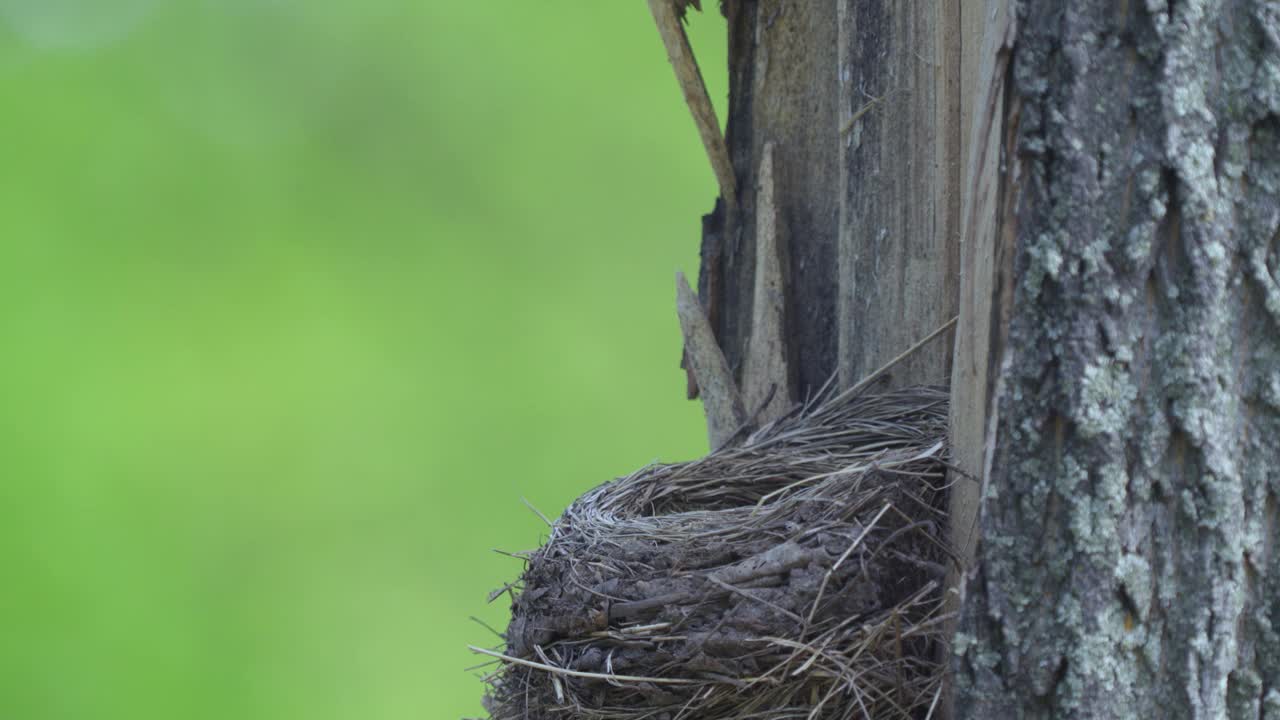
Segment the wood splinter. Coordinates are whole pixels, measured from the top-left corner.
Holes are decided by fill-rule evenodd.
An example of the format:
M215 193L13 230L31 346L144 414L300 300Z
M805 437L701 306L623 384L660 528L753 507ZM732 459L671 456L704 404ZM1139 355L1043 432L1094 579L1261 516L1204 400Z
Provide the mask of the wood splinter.
M677 310L688 359L699 388L707 423L709 444L713 450L721 447L745 424L748 418L742 398L724 355L716 340L708 319L696 295L682 272L676 272Z
M751 328L743 366L743 391L745 403L755 422L763 424L782 416L790 409L793 401L784 330L785 316L785 291L774 182L773 159L774 146L771 142L765 144L759 170L756 205L756 256Z
M719 186L721 196L730 207L737 203L736 182L726 143L697 62L680 18L690 3L685 1L661 0L647 0L685 99L693 117ZM700 8L699 3L692 3L696 8Z

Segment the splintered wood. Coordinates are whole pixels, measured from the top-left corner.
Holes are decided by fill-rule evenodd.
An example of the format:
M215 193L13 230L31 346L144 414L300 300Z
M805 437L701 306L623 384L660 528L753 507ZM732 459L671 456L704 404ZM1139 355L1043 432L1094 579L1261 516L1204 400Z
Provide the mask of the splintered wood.
M785 289L775 194L773 143L767 143L764 148L759 173L756 204L756 267L753 298L753 318L743 370L743 394L748 412L756 414L753 420L763 423L781 417L793 404L784 328L785 318Z
M712 449L720 447L745 425L748 419L746 410L732 373L716 340L701 304L682 273L677 273L677 309L688 359L699 387L706 417L709 443Z
M686 102L690 110L719 185L721 197L732 206L737 201L736 182L725 140L699 68L680 18L691 3L687 0L648 0L650 8ZM701 9L699 2L691 2L695 8Z

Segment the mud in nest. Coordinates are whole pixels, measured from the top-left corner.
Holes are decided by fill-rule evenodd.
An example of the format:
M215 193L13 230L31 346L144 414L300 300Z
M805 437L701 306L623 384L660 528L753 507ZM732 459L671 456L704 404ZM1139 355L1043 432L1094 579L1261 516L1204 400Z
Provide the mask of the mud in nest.
M944 544L947 396L940 388L915 388L888 394L830 399L801 407L732 446L692 462L649 467L596 488L580 498L554 523L546 546L528 555L502 651L477 650L498 658L499 667L487 676L486 706L494 720L561 718L632 720L835 718L924 718L931 712L941 686L942 590L950 555Z

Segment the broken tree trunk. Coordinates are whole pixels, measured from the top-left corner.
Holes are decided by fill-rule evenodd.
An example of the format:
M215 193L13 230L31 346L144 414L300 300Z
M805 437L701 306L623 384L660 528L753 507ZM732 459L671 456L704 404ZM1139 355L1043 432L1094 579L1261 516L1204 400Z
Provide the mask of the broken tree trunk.
M752 331L758 175L766 142L775 145L773 221L785 259L786 342L791 398L802 397L836 371L846 387L959 311L955 355L938 347L897 368L889 382L898 385L952 378L952 440L956 465L986 490L980 522L978 484L960 479L952 493L953 538L963 558L976 551L958 643L957 717L1075 716L1280 717L1280 363L1280 81L1280 12L1264 0L1184 0L1166 3L1038 0L949 3L729 1L731 99L727 143L738 195L704 220L702 297L729 365L741 382Z
M736 176L737 197L705 218L699 291L729 363L745 382L743 395L759 396L743 373L751 337L756 240L762 221L773 223L783 263L786 355L792 400L813 392L835 372L847 387L955 316L958 285L961 155L963 131L962 66L978 57L975 48L962 52L960 24L978 15L977 8L954 3L789 2L785 0L741 0L724 4L729 27L730 108L726 142ZM907 360L886 381L891 386L946 382L950 365L950 346L943 341ZM762 215L758 181L768 143L773 145L773 211Z
M977 86L980 42L987 17L983 0L946 3L832 1L742 0L727 2L730 90L727 142L706 139L705 120L712 113L698 102L699 74L680 64L686 48L671 26L662 34L718 175L722 178L721 148L727 147L735 179L720 181L722 199L704 220L699 294L751 416L761 401L777 408L809 396L835 374L843 388L862 381L954 317L958 308L962 195L972 97ZM948 381L951 371L951 335L914 353L875 381L893 387ZM953 487L950 501L964 520L954 526L957 547L968 546L978 484L964 480ZM781 373L757 373L760 335L781 336ZM757 246L777 252L781 288L762 278ZM759 292L764 285L785 301L777 319L760 312ZM724 441L713 428L732 424L722 420L710 423L713 447Z

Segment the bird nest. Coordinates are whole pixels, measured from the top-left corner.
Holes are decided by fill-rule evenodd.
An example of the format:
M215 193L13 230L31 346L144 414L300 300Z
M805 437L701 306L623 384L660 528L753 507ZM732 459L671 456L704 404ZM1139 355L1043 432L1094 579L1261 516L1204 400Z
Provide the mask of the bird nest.
M486 706L494 720L557 718L631 720L845 718L922 718L931 714L942 684L943 584L951 554L945 545L946 395L942 389L921 387L879 395L841 396L801 406L734 445L692 462L650 466L582 495L553 525L546 545L528 555L502 651L473 649L495 657L500 666L487 676Z

